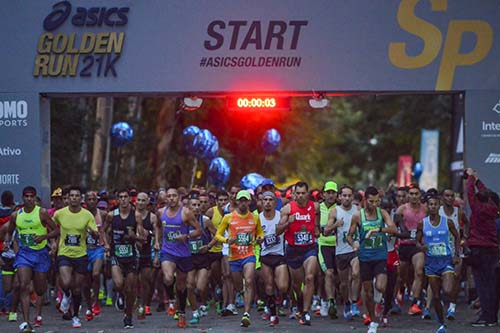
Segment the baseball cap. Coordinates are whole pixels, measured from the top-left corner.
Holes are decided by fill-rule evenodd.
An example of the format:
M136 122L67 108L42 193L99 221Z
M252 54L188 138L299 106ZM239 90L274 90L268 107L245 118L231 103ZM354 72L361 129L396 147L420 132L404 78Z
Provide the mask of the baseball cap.
M276 200L276 196L273 192L269 191L267 191L263 193L263 198L267 197L271 197L275 200Z
M52 192L51 196L52 198L55 197L62 197L62 189L59 187L57 188Z
M236 200L240 200L240 199L244 198L248 200L251 200L251 196L249 192L246 190L241 190L237 193L236 198Z
M338 192L338 187L336 182L332 181L327 181L324 186L324 192L332 190L333 191Z
M265 179L261 182L260 186L263 187L267 185L270 185L275 186L274 182L270 179L269 178Z
M108 207L108 203L105 201L99 201L97 204L97 208L102 209L107 209Z

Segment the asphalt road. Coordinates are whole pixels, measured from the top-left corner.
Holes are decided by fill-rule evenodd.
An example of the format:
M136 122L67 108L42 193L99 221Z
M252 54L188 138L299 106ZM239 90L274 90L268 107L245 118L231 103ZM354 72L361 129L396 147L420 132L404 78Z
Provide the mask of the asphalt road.
M349 323L342 319L333 320L314 315L311 327L299 326L297 321L282 317L278 326L274 328L269 327L266 322L260 319L261 314L253 308L251 314L252 325L247 328L241 328L239 323L242 316L220 317L214 314L214 310L210 311L209 316L202 318L200 324L182 329L177 328L175 320L164 313L155 312L156 304L152 305L153 315L139 321L134 315L134 329L123 329L123 315L113 307L102 307L102 314L89 322L85 321L82 315L82 327L77 329L72 328L71 321L66 321L61 318L61 315L52 304L45 307L43 311L43 325L36 329L36 333L53 333L57 332L86 333L130 332L151 333L177 332L194 333L277 332L313 332L317 333L326 332L351 333L366 332L367 327L363 325L362 320L357 318ZM433 320L424 320L419 317L411 317L407 315L394 315L389 318L389 328L379 328L379 332L435 332L438 324ZM472 328L469 323L475 319L475 310L471 310L464 304L459 304L457 311L457 320L447 323L449 332L499 332L499 328ZM0 316L0 333L17 332L21 320L15 323L8 322L6 316ZM34 309L31 307L31 316L34 317ZM189 311L188 321L191 315ZM17 317L21 318L20 312Z

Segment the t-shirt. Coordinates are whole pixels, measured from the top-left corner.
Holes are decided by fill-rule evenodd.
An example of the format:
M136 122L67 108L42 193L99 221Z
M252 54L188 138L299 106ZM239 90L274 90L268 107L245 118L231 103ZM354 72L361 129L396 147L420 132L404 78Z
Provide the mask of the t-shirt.
M87 233L87 228L97 232L97 226L93 215L87 210L82 208L79 212L75 213L71 212L68 207L66 207L57 211L54 216L54 220L60 227L60 235L58 255L73 258L79 258L85 256L87 253L86 239Z

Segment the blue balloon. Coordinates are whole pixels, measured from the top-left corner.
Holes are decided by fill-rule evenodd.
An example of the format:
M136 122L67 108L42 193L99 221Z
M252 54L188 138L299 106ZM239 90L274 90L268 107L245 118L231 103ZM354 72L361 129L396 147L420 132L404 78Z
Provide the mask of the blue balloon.
M263 136L261 141L261 145L263 149L266 154L271 154L275 152L278 148L281 140L281 136L277 130L273 128L266 131Z
M257 173L250 173L246 175L240 180L240 185L244 190L250 189L255 190L262 182L265 178L265 177Z
M213 159L217 157L219 148L219 143L216 137L214 135L213 140L213 141L206 154L203 159L208 162L212 161Z
M121 147L127 144L132 140L134 133L134 132L132 128L128 123L124 122L119 122L114 124L113 124L110 130L111 141L114 146Z
M194 155L194 143L195 137L202 131L196 126L192 125L187 127L183 130L182 143L182 144L186 152L191 155Z
M198 158L202 159L206 157L215 140L215 138L209 130L205 129L203 129L195 136L193 144L194 150L194 156Z
M413 173L415 178L418 180L422 174L423 172L423 167L421 162L416 162L414 165Z
M217 157L210 162L208 175L209 177L209 182L213 184L218 186L222 186L226 184L229 179L230 173L230 168L228 164L225 159L221 157Z

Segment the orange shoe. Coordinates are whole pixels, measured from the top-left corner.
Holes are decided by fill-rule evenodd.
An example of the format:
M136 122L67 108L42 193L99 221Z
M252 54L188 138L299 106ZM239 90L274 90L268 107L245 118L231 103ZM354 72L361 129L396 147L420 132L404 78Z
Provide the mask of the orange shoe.
M169 303L168 310L167 308L167 313L170 317L171 316L175 315L176 311L176 308L174 303Z
M370 324L372 321L369 315L367 314L363 314L363 321L364 325L370 325Z
M144 312L145 316L150 316L152 315L151 311L150 306L145 306L144 308Z
M413 316L414 315L420 315L422 314L422 310L420 308L417 304L413 304L410 308L409 307L408 314Z
M177 326L180 328L185 328L186 326L186 320L185 315L186 314L182 313L180 314L179 314Z

